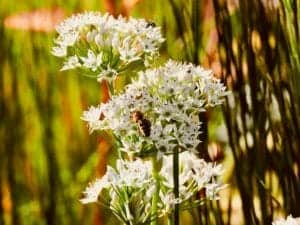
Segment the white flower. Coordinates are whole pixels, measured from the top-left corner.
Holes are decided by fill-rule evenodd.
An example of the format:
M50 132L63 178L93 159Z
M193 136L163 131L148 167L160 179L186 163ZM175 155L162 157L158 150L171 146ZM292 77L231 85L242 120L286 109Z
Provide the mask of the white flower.
M205 192L206 198L208 198L210 200L218 200L221 198L218 196L218 192L226 187L226 185L223 185L223 186L217 183L210 183L205 186Z
M147 161L145 162L139 159L138 159L134 161L126 161L118 160L117 163L117 168L119 175L118 185L130 186L141 187L146 183L147 183L152 179L151 176L151 163Z
M87 122L88 122L88 124L90 131L91 132L97 129L99 129L99 128L101 124L101 120L100 122L102 111L101 113L101 109L98 107L91 106L88 111L84 111L82 116L81 119Z
M221 166L216 166L212 163L208 163L194 155L193 153L187 151L179 154L179 198L174 200L179 203L185 202L201 190L205 190L207 199L213 200L218 198L218 192L225 187L225 186L218 182L217 183L217 178L222 174ZM171 190L172 190L174 186L173 175L173 162L172 155L167 156L163 156L163 160L162 167L160 173L163 179L163 185ZM168 197L169 193L167 192L164 198L168 199L170 196ZM166 201L165 204L169 204Z
M94 203L98 201L98 197L101 192L103 189L108 187L109 185L109 184L106 180L106 176L105 176L100 179L97 179L93 184L89 184L89 185L83 193L85 195L84 198L80 199L80 202L83 204Z
M145 40L141 41L141 43L142 47L145 52L152 52L156 50L157 48L156 43L152 40L154 39L146 38Z
M120 55L120 59L129 63L133 61L135 61L141 59L141 57L139 55L140 53L138 48L136 47L132 47L132 43L129 42L132 42L131 37L128 37L124 39L122 43L118 48Z
M55 41L56 44L58 44L58 46L63 47L73 46L77 40L79 33L75 31L70 31L72 32L65 33L64 36L59 36Z
M69 57L61 69L61 71L72 69L78 67L82 66L81 65L79 62L79 60L77 56L75 55L70 57Z
M109 166L107 167L107 171L105 175L101 179L97 179L95 183L89 185L84 193L86 193L86 199L81 201L87 202L90 200L97 200L98 196L102 189L111 189L112 192L114 190L110 188L116 188L129 187L140 188L146 185L149 185L153 183L153 179L151 173L151 163L147 161L143 161L139 159L133 161L129 161L117 160L116 165L117 168L115 169Z
M286 219L282 218L279 219L273 222L272 221L272 225L300 225L299 219L298 221L297 219L292 217L292 215L289 215Z
M171 191L170 191L166 193L160 192L160 197L161 201L163 204L163 209L162 214L169 214L173 211L175 204L179 203L178 202L175 197L173 192Z
M58 57L64 57L69 58L75 56L84 62L76 66L64 66L62 70L73 69L79 67L83 69L88 75L93 76L99 81L103 79L114 79L118 73L121 73L127 70L132 62L138 63L142 66L147 66L151 60L159 55L158 51L161 44L164 40L161 35L160 27L149 26L145 20L132 18L126 19L120 16L116 19L112 16L108 14L102 14L94 12L89 12L72 16L61 23L57 28L58 36L55 41L55 45L52 50L53 54ZM96 71L100 73L95 74Z
M95 41L95 37L99 34L98 33L96 30L92 30L92 31L87 32L86 37L87 42L91 43L91 42Z
M87 57L81 57L81 58L83 62L83 66L90 69L94 72L99 68L102 63L102 59L103 55L101 51L97 56L92 50L88 50Z
M151 172L151 163L147 161L143 161L139 159L134 161L129 161L117 160L116 165L116 170L108 165L106 174L101 179L97 179L95 183L89 185L84 192L85 196L80 200L83 204L97 202L101 203L110 208L115 215L123 222L126 224L145 224L151 220L151 202L152 196L155 190L155 184ZM101 195L102 191L107 191ZM159 215L160 213L161 209L159 209Z
M62 46L58 47L53 47L51 53L56 56L59 57L63 57L67 55L67 49L65 47L61 47Z

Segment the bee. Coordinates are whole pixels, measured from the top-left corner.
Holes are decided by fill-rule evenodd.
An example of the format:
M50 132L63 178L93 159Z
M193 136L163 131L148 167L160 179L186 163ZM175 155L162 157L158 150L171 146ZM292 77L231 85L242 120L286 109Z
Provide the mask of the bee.
M145 119L143 113L139 111L133 111L131 114L131 120L135 123L137 124L139 131L143 136L148 137L150 136L151 130L151 122L149 120Z
M146 28L152 27L156 27L156 24L154 22L150 21L148 22L147 23Z

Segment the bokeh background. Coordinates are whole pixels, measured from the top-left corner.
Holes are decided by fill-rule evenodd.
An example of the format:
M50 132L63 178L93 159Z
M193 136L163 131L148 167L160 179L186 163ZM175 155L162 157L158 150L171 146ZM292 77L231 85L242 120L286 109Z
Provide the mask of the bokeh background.
M255 224L270 225L275 218L291 214L295 217L300 217L300 180L299 176L300 158L300 2L296 0L103 0L0 0L0 225L84 225L118 224L111 214L95 205L82 206L78 200L86 185L96 177L104 173L107 162L113 162L115 158L114 152L110 151L110 143L95 134L89 135L86 125L80 118L82 111L107 99L106 85L72 72L59 72L61 62L49 53L55 36L54 26L71 14L91 10L144 18L161 26L166 39L161 51L162 59L170 58L190 61L212 69L232 92L223 106L200 115L203 122L202 142L198 154L208 160L224 163L224 181L230 185L222 192L220 202L211 202L183 215L182 220L183 224L250 225Z

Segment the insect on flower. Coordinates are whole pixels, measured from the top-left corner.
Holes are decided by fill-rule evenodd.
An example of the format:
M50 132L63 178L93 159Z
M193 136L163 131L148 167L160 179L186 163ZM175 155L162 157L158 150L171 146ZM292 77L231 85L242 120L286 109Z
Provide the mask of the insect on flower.
M139 131L142 135L146 137L150 136L151 128L151 122L149 120L145 119L143 113L139 111L133 111L131 114L131 118L133 122L137 124Z
M156 24L154 22L150 21L149 21L146 26L146 28L152 27L156 27Z

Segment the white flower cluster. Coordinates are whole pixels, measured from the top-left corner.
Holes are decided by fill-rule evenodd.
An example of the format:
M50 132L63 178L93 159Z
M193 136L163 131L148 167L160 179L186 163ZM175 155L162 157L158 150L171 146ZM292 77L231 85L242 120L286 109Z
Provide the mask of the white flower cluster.
M173 165L172 156L163 156L163 165L160 174L162 177L163 187L160 194L162 202L166 211L171 210L175 204L181 204L181 207L184 208L186 202L189 206L190 204L189 200L198 193L201 192L205 199L213 200L218 199L218 192L226 186L222 184L216 179L222 174L222 166L220 165L216 166L215 164L205 162L205 160L198 158L195 154L188 152L184 152L179 154L179 198L175 199L173 192L174 185L173 174ZM203 199L200 199L199 205L202 203Z
M106 174L101 179L97 179L94 183L87 187L84 193L85 196L80 201L84 204L96 202L107 207L109 207L116 217L126 224L144 224L151 220L151 200L154 190L154 183L151 174L151 163L140 160L130 161L117 160L116 170L108 166Z
M175 147L179 148L181 152L186 150L195 151L199 143L200 125L201 123L198 118L199 112L204 111L208 107L214 106L222 103L222 99L227 93L223 84L213 76L212 72L191 64L178 63L174 61L170 60L164 66L154 69L149 69L144 72L139 73L139 78L126 87L125 92L117 96L113 96L109 102L96 107L91 107L88 111L84 112L82 119L88 122L91 131L98 130L111 130L117 138L121 142L122 150L128 153L141 156L153 153L172 153ZM139 118L135 118L137 113Z
M134 224L147 221L151 219L151 199L155 190L155 183L151 173L151 165L149 161L143 161L139 159L134 161L128 161L118 160L116 170L108 166L106 174L102 178L97 180L84 191L85 197L80 201L85 204L88 203L97 202L105 205L111 209L117 217L126 223L131 222ZM160 189L159 193L158 212L159 217L172 212L174 204L181 204L186 203L200 191L204 190L206 194L204 198L211 199L218 199L217 192L225 186L217 182L217 178L221 175L222 171L220 166L216 166L211 163L207 163L190 152L184 152L179 155L180 159L179 163L180 169L179 178L180 182L179 187L180 196L177 200L173 194L173 166L171 156L164 156L161 168L159 174ZM104 194L109 192L109 196Z
M294 218L290 215L286 218L288 219L285 219L281 218L273 222L272 225L300 225L300 222L295 218Z
M153 23L148 22L143 19L137 19L131 18L127 19L120 16L116 19L112 16L108 14L102 14L94 12L87 12L89 13L78 14L71 17L62 22L57 28L58 36L55 41L56 46L52 48L52 54L58 57L65 58L65 62L61 70L67 70L77 68L82 70L86 75L96 77L99 81L103 79L109 80L113 80L117 75L130 68L130 71L143 65L147 67L154 57L158 55L158 51L161 44L164 40L161 35L160 28Z
M126 224L131 225L138 225L147 224L161 216L171 213L179 203L182 210L201 204L204 199L218 199L218 193L224 186L217 181L217 177L222 173L221 167L204 161L195 156L199 142L200 126L199 113L222 103L224 97L227 93L223 84L211 72L193 64L179 63L171 60L161 67L140 72L137 79L127 86L121 94L111 97L110 101L95 107L91 106L88 111L84 112L81 118L88 123L90 131L101 130L115 137L118 148L127 154L127 159L136 159L132 161L117 160L115 169L109 166L105 175L87 187L81 200L83 204L96 202L110 208L116 217ZM158 27L154 24L141 19L126 18L121 17L115 18L110 15L90 12L76 15L66 20L57 27L58 36L55 41L56 45L52 50L53 55L66 59L61 70L78 69L87 76L95 77L99 81L105 79L108 83L112 94L114 78L130 71L131 75L148 67L159 53L159 48L164 40ZM174 178L178 175L179 196L174 194ZM179 166L179 171L173 171L173 158ZM152 157L152 164L144 159ZM202 196L195 196L200 192ZM178 155L180 162L176 161Z

